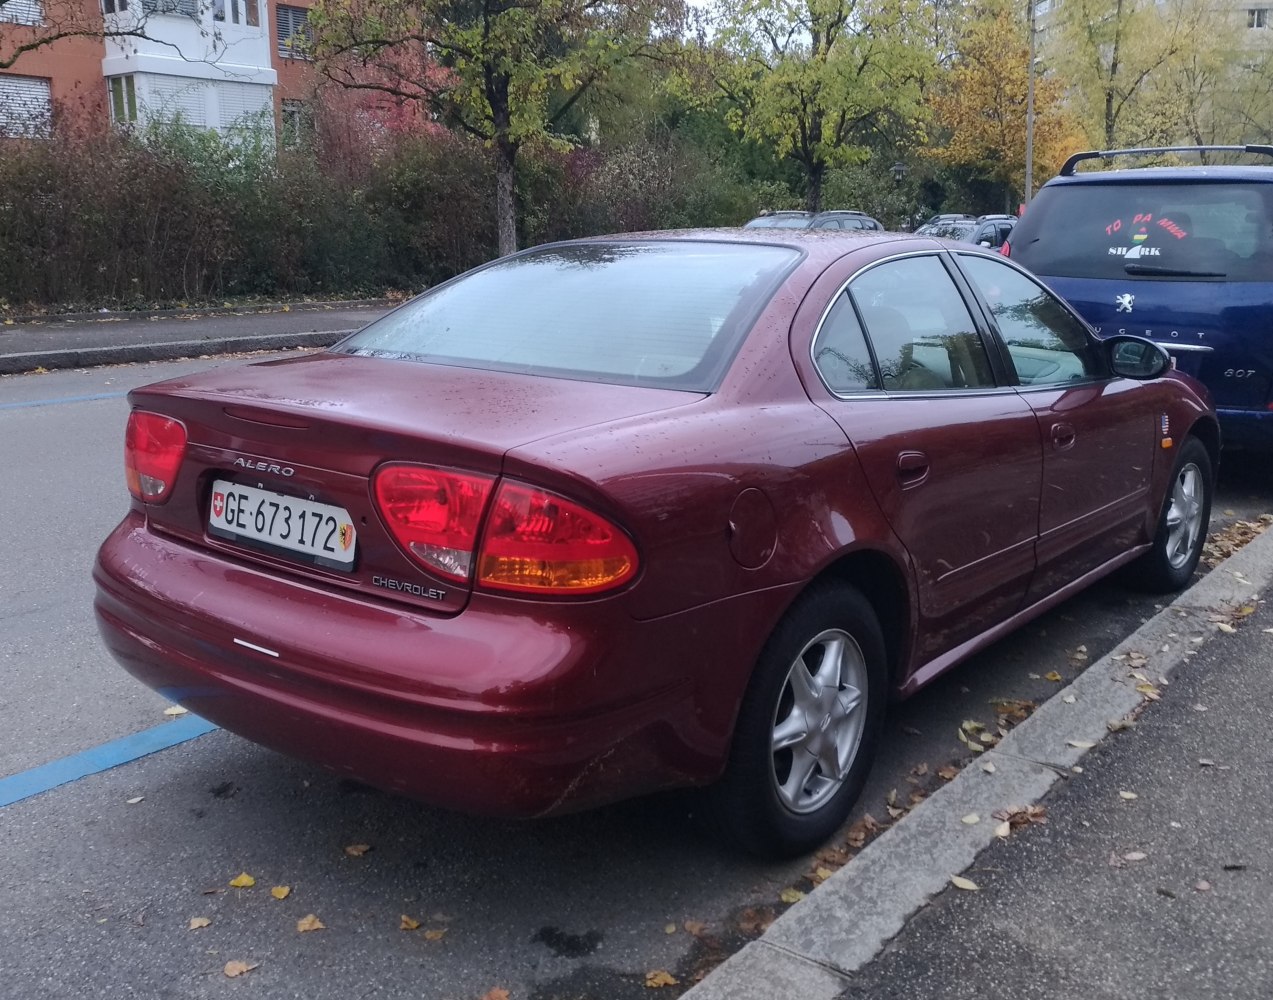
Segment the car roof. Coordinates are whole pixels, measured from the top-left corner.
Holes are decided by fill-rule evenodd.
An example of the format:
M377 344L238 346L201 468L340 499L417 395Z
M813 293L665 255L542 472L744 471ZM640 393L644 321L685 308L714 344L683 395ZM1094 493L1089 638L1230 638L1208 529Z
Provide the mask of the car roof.
M1045 186L1059 186L1073 184L1197 183L1246 181L1250 182L1273 183L1273 166L1239 165L1188 165L1184 166L1164 166L1132 167L1099 171L1093 171L1053 177Z

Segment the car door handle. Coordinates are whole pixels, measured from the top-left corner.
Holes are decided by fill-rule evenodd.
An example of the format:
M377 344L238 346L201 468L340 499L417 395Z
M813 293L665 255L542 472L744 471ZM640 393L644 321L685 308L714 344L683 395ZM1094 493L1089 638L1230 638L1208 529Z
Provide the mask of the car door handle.
M1052 441L1056 450L1066 450L1074 445L1076 437L1075 429L1071 425L1064 423L1057 423L1052 426L1051 433Z
M928 458L924 453L915 451L905 451L899 454L897 462L897 475L903 489L909 489L921 485L927 480L930 469L930 463Z

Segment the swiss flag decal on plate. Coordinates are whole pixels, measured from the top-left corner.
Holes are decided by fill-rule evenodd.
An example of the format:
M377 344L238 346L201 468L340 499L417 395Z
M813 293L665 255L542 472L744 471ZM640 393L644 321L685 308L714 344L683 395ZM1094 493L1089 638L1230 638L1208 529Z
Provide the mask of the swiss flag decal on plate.
M225 497L223 493L219 492L214 492L212 499L212 506L213 512L216 518L221 518L223 514L225 503Z

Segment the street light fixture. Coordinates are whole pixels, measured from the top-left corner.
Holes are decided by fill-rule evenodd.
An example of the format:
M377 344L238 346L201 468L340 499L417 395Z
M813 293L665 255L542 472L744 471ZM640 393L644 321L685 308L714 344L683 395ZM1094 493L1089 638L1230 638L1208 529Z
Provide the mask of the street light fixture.
M892 165L891 172L896 185L900 185L908 172L908 168L907 164L899 160Z

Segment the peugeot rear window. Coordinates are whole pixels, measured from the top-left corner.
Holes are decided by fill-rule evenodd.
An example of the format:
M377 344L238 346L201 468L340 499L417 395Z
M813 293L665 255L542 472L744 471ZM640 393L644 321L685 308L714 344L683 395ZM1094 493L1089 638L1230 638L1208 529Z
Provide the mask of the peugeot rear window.
M1039 275L1060 277L1158 280L1273 281L1273 185L1242 183L1121 183L1058 184L1041 190L1011 237L1012 258Z
M759 312L800 257L799 251L774 246L701 242L636 242L558 245L503 259L431 290L337 345L341 352L477 368L712 392Z

